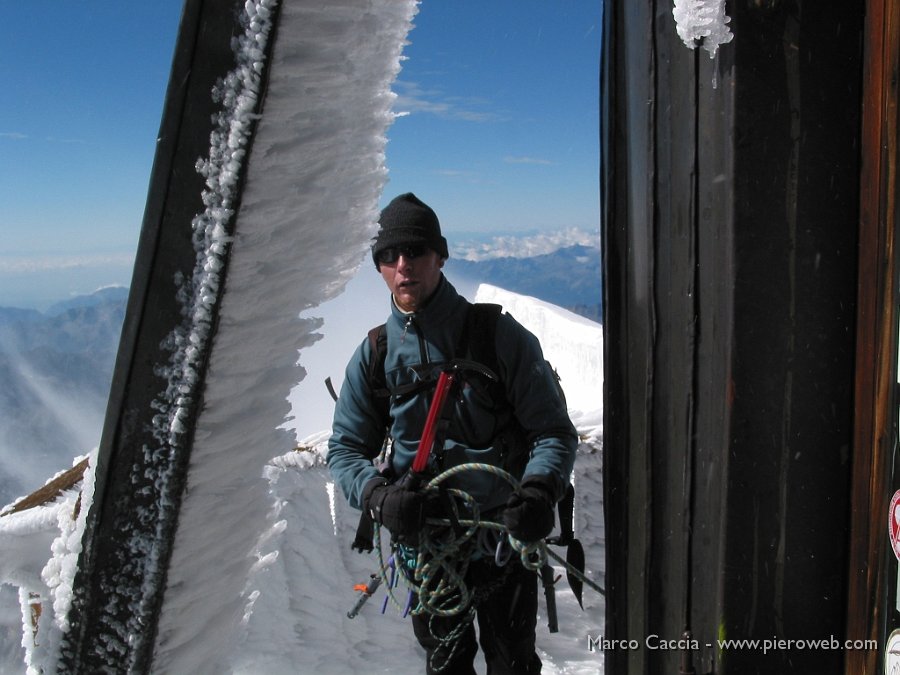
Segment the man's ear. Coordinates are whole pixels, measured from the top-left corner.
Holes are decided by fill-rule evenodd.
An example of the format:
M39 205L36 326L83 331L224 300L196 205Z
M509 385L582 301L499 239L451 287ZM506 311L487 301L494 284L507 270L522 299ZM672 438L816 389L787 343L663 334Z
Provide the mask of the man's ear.
M439 264L439 268L443 268L445 263L447 259L445 258L440 258Z

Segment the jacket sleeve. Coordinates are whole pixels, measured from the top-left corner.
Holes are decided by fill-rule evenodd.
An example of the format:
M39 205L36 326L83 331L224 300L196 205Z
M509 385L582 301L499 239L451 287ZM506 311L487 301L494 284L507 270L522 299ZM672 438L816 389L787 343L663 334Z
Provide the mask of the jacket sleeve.
M565 403L559 394L556 377L545 359L538 339L507 313L498 318L496 333L498 362L501 378L506 384L506 393L519 423L525 431L531 449L529 459L524 471L523 480L540 477L543 483L551 487L556 501L562 497L574 466L578 442L577 433L568 415Z
M360 509L363 488L368 481L379 474L373 463L381 450L385 436L385 428L375 407L367 374L369 361L372 357L370 344L366 339L357 349L346 368L345 377L335 409L328 453L326 461L331 474L352 507Z

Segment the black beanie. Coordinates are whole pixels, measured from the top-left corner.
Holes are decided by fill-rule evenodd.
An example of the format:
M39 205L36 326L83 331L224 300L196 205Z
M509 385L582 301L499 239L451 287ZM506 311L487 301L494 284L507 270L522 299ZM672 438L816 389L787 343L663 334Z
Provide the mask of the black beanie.
M439 254L443 260L449 257L446 239L441 234L439 221L435 212L412 193L405 193L393 199L381 212L379 220L380 228L372 246L373 261L378 268L378 254L389 247L413 244L424 244Z

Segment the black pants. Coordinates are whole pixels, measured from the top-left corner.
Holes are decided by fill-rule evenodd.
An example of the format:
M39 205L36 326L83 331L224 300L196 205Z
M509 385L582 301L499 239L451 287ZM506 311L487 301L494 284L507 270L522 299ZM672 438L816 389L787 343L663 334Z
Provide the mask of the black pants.
M535 634L538 591L538 578L536 573L525 569L514 559L504 568L499 568L487 561L476 561L471 564L466 579L474 588L491 587L490 595L476 602L476 611L479 639L487 666L487 675L528 675L541 672L541 662L535 650ZM466 612L452 617L433 617L424 613L411 617L416 637L427 654L426 675L476 675L473 663L478 650L474 626L470 622L454 645L442 645L440 639L450 634L466 620Z

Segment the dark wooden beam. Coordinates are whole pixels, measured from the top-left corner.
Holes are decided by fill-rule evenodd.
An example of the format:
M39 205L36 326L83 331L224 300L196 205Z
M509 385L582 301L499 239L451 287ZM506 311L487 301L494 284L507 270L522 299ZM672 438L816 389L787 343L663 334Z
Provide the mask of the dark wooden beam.
M847 639L877 639L883 650L890 605L887 594L890 549L887 529L893 455L892 440L896 400L897 290L896 286L897 264L895 251L897 160L897 96L898 46L900 42L900 3L895 0L867 0L865 26L860 184L859 267L855 403L853 451ZM846 651L846 672L872 675L882 672L880 651L850 650Z

